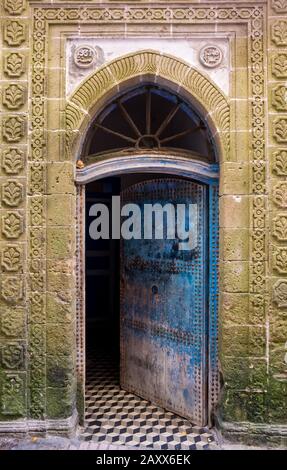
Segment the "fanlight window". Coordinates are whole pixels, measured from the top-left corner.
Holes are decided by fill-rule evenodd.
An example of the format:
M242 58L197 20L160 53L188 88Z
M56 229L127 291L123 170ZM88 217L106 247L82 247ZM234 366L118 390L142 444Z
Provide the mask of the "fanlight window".
M158 86L150 85L145 85L125 93L115 99L102 110L92 124L85 151L85 155L95 157L103 154L117 152L145 152L152 151L164 152L168 151L189 153L198 158L211 162L215 162L214 147L207 125L194 109L180 97Z

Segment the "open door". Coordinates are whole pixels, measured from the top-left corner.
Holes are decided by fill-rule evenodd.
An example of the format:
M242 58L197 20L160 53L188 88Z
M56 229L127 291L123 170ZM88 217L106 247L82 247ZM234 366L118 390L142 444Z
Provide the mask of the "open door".
M206 380L207 368L206 337L207 331L206 312L207 258L206 247L207 187L203 184L179 179L164 178L142 182L134 185L121 192L122 204L132 203L138 205L144 214L143 204L191 204L193 208L189 218L187 210L185 221L192 234L191 248L186 250L180 249L180 239L143 239L121 240L121 352L120 379L122 388L142 397L164 408L189 419L194 424L205 425L207 420L206 399ZM154 217L153 228L159 222ZM142 218L142 234L144 222Z

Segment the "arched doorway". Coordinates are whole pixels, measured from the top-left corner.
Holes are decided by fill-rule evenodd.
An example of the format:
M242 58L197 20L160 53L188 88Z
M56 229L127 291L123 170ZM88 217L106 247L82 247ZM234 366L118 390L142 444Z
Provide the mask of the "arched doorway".
M150 205L161 204L189 205L197 208L186 222L193 226L192 233L195 240L189 250L179 251L178 235L173 239L133 238L119 242L110 240L98 254L102 264L105 250L109 260L113 259L108 277L108 290L106 306L104 300L99 303L101 312L106 308L107 329L112 330L110 322L120 325L120 381L123 388L131 392L189 419L193 423L202 425L211 424L211 415L215 397L212 390L217 360L216 337L217 289L218 169L216 148L207 124L193 107L174 92L153 84L145 83L118 96L105 105L92 122L85 141L82 154L77 163L77 182L86 185L86 220L90 222L89 214L98 215L91 211L91 203L100 202L112 205L113 197L121 195L121 204L137 204L141 209L145 203ZM86 270L95 273L93 281L86 276L86 300L87 316L97 308L95 293L101 296L105 291L103 279L96 279L99 270L90 268L97 256L86 249ZM121 289L117 283L115 272L121 280ZM121 290L121 302L114 301ZM102 191L104 187L109 196L105 197ZM156 230L155 218L151 230ZM86 239L86 247L92 242ZM90 231L86 225L86 234Z

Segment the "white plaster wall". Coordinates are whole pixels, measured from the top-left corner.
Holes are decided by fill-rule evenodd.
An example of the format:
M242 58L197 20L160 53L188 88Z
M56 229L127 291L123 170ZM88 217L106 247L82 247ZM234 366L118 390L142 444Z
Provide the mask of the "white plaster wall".
M229 38L214 34L210 37L207 33L204 37L197 35L188 39L176 38L121 38L72 37L67 39L66 54L66 93L68 96L72 93L82 80L100 67L101 65L121 56L134 52L150 49L182 59L196 69L202 72L206 75L227 95L229 94L230 85L229 81L230 73L230 61ZM91 66L87 68L79 68L74 61L74 50L78 47L84 45L88 45L100 51L98 60ZM219 47L223 54L223 59L219 66L212 68L202 65L199 59L199 52L205 45L215 45Z

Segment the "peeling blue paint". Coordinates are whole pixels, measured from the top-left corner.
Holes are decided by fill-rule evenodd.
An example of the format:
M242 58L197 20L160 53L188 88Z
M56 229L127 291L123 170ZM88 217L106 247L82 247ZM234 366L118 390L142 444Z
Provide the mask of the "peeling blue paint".
M215 335L208 320L208 304L217 298L217 282L214 282L215 268L214 256L215 250L208 250L208 243L214 243L214 229L210 227L209 209L216 213L214 206L214 190L210 198L208 185L183 180L169 179L160 179L135 185L122 193L122 203L133 202L140 205L158 202L164 204L168 202L189 204L196 203L198 207L198 239L197 248L190 252L175 250L174 240L122 240L121 295L121 381L123 387L141 396L190 419L193 423L206 424L207 416L207 383L208 355L212 354L217 360L217 350L207 351L207 334ZM217 305L213 304L213 316L217 313ZM209 264L214 268L208 273ZM207 290L210 283L211 291Z

